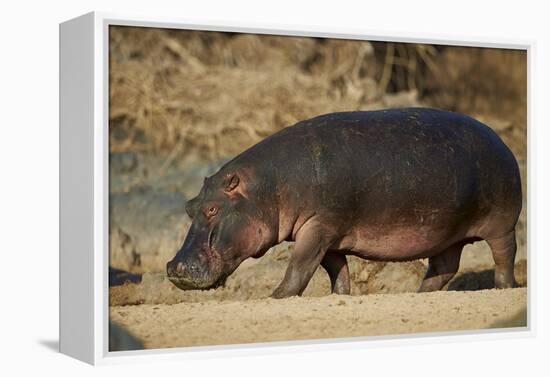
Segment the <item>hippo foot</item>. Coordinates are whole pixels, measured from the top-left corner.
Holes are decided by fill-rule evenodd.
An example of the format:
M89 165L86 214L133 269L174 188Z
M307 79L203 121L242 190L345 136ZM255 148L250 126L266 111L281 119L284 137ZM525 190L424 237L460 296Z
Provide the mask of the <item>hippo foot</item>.
M284 289L281 289L277 288L271 295L270 297L275 299L279 299L286 298L294 296L299 296L299 294L286 292Z
M498 275L495 271L495 288L498 289L516 288L518 285L515 280L514 276Z
M495 263L495 288L499 289L512 288L517 286L514 276L514 264L517 247L515 233L515 231L511 231L503 236L486 240L491 249Z

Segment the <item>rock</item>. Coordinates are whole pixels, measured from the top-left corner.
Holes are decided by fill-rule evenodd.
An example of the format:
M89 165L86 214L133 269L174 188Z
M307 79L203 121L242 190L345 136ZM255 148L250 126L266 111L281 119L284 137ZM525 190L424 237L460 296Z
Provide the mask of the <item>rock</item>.
M420 260L409 262L375 262L363 260L358 258L348 257L350 272L352 283L352 294L396 293L415 292L418 290L426 270L426 268Z
M138 158L136 152L122 152L118 153L109 153L109 162L110 174L119 174L134 172L138 165Z
M189 162L185 164L179 164L171 161L169 156L142 154L135 152L126 152L124 153L111 153L110 158L110 180L109 185L110 193L126 193L134 191L178 192L189 198L196 196L202 186L204 178L215 173L229 158L215 160L208 162Z
M367 283L369 279L370 276L369 272L365 269L358 274L357 278L356 278L358 283Z
M110 195L110 266L132 272L159 271L164 271L167 261L173 257L181 245L191 221L185 212L185 205L186 201L183 195L179 193L171 193L146 191L142 192L116 193Z
M368 282L368 291L371 293L393 293L416 292L421 284L425 271L424 265L419 261L413 261L415 262L392 263L385 264Z

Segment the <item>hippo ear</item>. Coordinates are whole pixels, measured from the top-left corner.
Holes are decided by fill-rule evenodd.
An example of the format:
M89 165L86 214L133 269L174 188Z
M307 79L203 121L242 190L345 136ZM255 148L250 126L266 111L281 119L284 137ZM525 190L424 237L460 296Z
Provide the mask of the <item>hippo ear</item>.
M223 182L223 185L225 192L230 192L234 190L239 184L239 178L236 174L231 174L226 177Z

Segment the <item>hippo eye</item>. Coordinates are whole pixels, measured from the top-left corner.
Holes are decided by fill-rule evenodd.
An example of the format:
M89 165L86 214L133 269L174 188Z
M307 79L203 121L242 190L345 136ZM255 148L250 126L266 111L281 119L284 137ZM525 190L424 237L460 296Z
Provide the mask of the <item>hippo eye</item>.
M218 210L218 208L213 206L209 208L207 212L208 217L211 217L217 214Z

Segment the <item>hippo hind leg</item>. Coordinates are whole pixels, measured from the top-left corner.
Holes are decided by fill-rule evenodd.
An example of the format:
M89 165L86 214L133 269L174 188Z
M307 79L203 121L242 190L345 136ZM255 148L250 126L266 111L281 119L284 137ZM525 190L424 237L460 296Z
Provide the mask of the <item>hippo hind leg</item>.
M326 270L330 278L331 284L331 292L337 294L350 294L350 281L349 270L347 260L345 255L338 252L329 250L325 255L321 262L322 267Z
M428 292L440 290L452 279L458 270L462 251L465 243L463 242L459 242L452 245L439 254L429 258L429 264L428 269L419 289L419 292Z
M495 281L495 288L501 289L504 288L511 288L516 286L514 275L514 264L517 247L515 234L515 230L500 237L494 238L487 238L486 241L490 246L495 264L495 273L494 277Z

